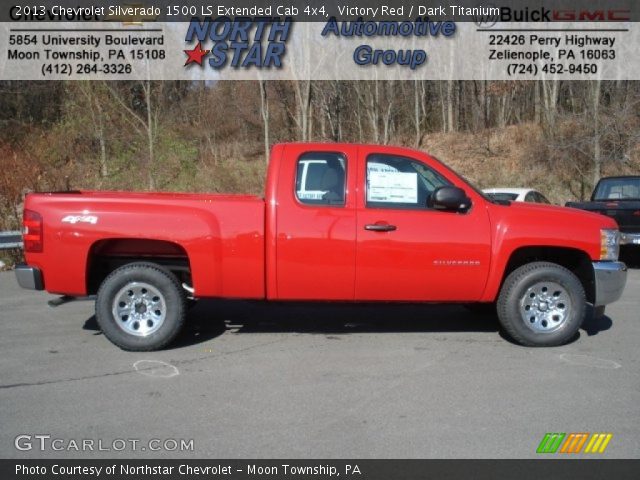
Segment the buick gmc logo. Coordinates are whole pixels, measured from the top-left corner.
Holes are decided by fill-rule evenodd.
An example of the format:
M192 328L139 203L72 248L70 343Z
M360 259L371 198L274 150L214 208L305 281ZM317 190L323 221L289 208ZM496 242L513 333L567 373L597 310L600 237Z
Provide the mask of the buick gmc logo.
M505 22L543 22L560 21L565 22L588 21L592 22L599 21L631 21L631 10L627 9L560 9L554 10L543 7L532 9L526 7L522 9L517 9L510 7L500 7L500 21Z
M501 7L499 10L499 15L490 15L474 16L474 22L480 29L489 29L495 26L499 22L624 22L631 21L631 10L627 9L561 9L553 10L542 7L534 9L530 9L526 7L522 9L517 9L510 7Z

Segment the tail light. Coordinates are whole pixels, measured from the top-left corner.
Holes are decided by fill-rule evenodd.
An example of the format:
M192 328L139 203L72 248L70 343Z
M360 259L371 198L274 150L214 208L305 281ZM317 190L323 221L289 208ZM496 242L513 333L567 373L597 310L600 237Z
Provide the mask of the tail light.
M27 252L42 252L43 248L43 225L42 216L37 212L25 209L23 216L23 236L24 250Z

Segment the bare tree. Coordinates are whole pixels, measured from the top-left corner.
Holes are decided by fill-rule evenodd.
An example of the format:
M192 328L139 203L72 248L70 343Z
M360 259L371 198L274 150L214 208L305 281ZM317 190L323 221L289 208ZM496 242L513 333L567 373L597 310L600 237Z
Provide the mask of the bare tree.
M264 80L260 79L259 82L260 91L261 109L261 114L263 122L264 136L265 163L269 163L269 149L270 145L269 130L269 102L266 85Z
M594 124L593 131L593 183L594 185L600 180L602 164L601 153L601 141L600 116L601 79L589 83L592 116Z
M414 145L417 149L422 145L423 137L423 131L424 121L426 117L426 91L425 82L422 80L414 80L413 85L413 119L415 131L415 138Z
M100 83L88 82L79 82L78 88L85 98L89 110L92 123L92 129L99 144L100 152L100 176L105 179L109 174L106 146L105 121L105 112L102 104L104 99L101 95L102 89Z
M381 138L380 133L380 86L378 81L369 81L365 82L355 82L354 87L358 101L361 105L369 122L371 134L371 138L374 143L379 143Z
M148 190L154 190L156 185L154 175L155 161L155 142L158 125L158 120L160 112L160 105L153 102L152 82L149 80L144 80L137 83L141 95L134 94L134 101L129 103L125 100L123 92L116 90L107 82L102 82L111 94L111 96L127 115L125 117L129 125L133 127L141 136L146 137L148 155L145 167L147 176ZM157 82L157 88L162 88L163 82ZM135 108L135 105L143 108Z
M559 80L553 79L555 80L547 80L542 82L543 97L544 105L544 116L545 120L544 125L549 132L553 132L555 126L557 111L559 84Z
M447 115L447 125L446 132L453 132L457 131L457 127L455 119L454 109L455 107L455 80L448 80L447 83L446 97L446 101Z

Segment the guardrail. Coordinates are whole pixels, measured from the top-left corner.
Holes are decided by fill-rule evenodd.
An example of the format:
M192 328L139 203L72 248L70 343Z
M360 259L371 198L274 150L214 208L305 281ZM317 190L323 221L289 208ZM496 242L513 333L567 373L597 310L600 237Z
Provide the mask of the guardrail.
M4 232L0 232L0 250L14 249L23 247L22 235L20 231L6 231Z

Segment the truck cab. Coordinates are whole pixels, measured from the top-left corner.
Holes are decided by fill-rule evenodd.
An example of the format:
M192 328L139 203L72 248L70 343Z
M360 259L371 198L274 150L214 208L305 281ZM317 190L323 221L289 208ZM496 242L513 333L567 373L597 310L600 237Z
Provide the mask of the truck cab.
M640 176L617 176L615 177L605 177L599 180L593 191L589 202L568 202L567 206L599 213L610 217L618 223L621 234L621 244L636 249L640 244Z

